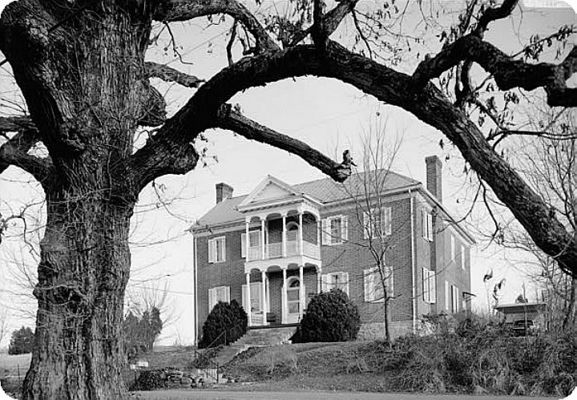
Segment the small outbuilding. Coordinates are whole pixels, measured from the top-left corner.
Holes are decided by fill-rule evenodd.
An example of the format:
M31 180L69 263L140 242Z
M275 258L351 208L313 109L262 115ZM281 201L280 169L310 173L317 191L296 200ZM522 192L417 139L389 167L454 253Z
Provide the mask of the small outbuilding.
M504 304L493 307L502 315L502 319L506 325L511 326L517 336L523 336L539 330L546 330L546 320L547 304L542 302L527 303Z

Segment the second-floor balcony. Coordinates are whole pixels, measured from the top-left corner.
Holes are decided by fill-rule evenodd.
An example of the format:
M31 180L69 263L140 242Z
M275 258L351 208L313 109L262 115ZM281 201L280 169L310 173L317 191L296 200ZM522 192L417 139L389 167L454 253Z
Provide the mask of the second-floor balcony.
M283 253L283 242L269 243L265 244L264 247L259 245L249 247L247 254L247 261L252 261L276 259L280 258L298 256L300 255L316 259L320 259L320 247L315 243L302 239L302 246L299 240L289 240L285 241L285 248Z

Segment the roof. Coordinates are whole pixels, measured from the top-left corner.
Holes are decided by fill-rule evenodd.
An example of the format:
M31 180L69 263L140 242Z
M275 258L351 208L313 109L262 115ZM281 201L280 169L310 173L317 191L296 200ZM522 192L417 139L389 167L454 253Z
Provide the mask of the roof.
M290 186L296 191L308 195L323 204L329 204L345 200L351 198L351 193L362 193L363 182L365 182L365 171L351 175L343 184L336 182L331 178L325 178L293 185ZM238 211L237 207L246 199L248 195L243 195L223 200L217 204L203 216L198 220L196 226L201 227L212 226L244 220L243 214ZM420 182L410 178L391 171L383 170L366 172L371 174L369 179L374 179L383 185L386 191L393 191L405 188L413 187L420 184Z
M535 312L541 311L546 309L547 305L548 304L540 302L538 303L522 303L508 304L498 305L494 307L497 310L506 314L526 313Z

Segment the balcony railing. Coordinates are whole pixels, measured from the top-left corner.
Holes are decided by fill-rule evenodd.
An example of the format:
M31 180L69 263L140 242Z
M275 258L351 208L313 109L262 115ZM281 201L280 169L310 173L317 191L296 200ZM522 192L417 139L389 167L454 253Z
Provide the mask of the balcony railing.
M281 258L283 257L282 242L278 242L276 243L270 243L266 245L265 250L264 259L270 259ZM304 240L302 241L303 247L303 255L306 256L318 259L320 258L320 249L319 245ZM286 257L296 256L300 254L300 250L299 241L291 240L286 242ZM249 248L247 261L253 261L262 260L262 246L254 246Z

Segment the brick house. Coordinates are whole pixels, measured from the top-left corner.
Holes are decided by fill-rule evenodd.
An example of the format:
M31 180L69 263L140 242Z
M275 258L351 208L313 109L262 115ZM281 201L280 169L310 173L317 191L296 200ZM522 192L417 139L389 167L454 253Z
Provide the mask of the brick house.
M237 300L248 313L250 327L299 323L311 295L337 287L343 289L359 307L362 323L360 338L370 338L383 336L383 288L375 270L375 260L366 246L373 219L367 220L367 211L359 212L359 204L368 204L372 214L379 203L378 223L386 240L387 291L394 297L390 302L390 329L393 337L416 330L420 316L431 313L453 313L470 310L470 247L476 242L452 217L442 205L442 164L436 156L426 157L427 187L417 181L390 171L377 171L376 176L382 176L383 187L376 198L371 190L353 194L350 188L362 187L367 178L364 172L352 175L343 186L328 178L291 186L272 176L267 177L248 195L233 197L233 188L223 182L216 185L216 205L191 228L194 244L195 321L197 338L212 307L219 301Z

